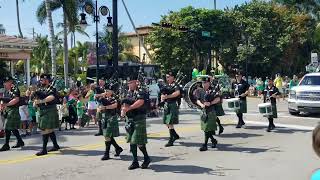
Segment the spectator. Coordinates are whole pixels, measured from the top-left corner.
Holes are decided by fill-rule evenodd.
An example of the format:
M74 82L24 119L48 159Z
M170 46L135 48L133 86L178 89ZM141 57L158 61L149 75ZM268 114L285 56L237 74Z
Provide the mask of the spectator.
M260 97L262 93L262 92L264 89L264 84L262 80L262 78L258 78L260 79L257 79L256 84L256 88L258 92L258 96Z
M83 100L83 96L80 94L78 98L76 108L77 108L77 112L78 122L79 128L81 128L81 126L83 118L85 108Z
M283 93L283 87L282 89L283 85L283 79L280 74L278 74L275 79L274 81L274 85L277 87L281 94Z
M27 103L24 102L22 106L19 106L19 113L21 118L22 124L22 128L23 134L20 136L24 137L28 135L30 135L30 134L27 129L28 124L30 123L30 119ZM25 98L26 97L23 97L23 101L26 101Z
M97 106L98 106L97 102L96 102L94 97L95 95L94 91L96 87L95 84L91 84L90 87L90 88L85 97L87 100L88 98L88 114L91 118L95 125L97 124L96 116Z
M290 81L289 85L289 89L292 89L292 87L297 86L299 82L298 79L299 78L295 75L293 75L293 79Z
M150 116L158 116L158 109L157 104L159 103L157 102L158 96L159 92L160 94L160 89L156 81L157 80L152 80L152 83L149 85L148 86L150 94L151 108Z

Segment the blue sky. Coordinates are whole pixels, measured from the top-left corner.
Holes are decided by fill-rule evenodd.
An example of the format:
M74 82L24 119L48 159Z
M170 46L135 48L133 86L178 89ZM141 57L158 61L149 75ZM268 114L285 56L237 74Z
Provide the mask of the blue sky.
M177 11L182 8L190 5L199 8L203 8L214 9L214 0L125 0L128 8L134 21L136 26L149 25L153 22L159 22L161 15L165 15L170 11ZM44 35L48 34L47 24L40 25L37 20L35 14L37 8L42 1L43 0L26 0L23 2L20 3L21 24L23 35L27 37L32 37L32 29L34 28L36 33ZM11 35L17 35L18 33L15 5L15 0L0 0L0 24L3 24L6 29L6 34ZM123 26L123 31L132 33L133 29L124 10L121 0L118 0L119 6L119 25ZM248 0L217 0L217 9L223 9L226 7L232 7L237 4L241 4ZM86 36L76 35L78 41L94 41L95 39L94 34L95 30L94 26L90 20L87 21L91 24L86 30L90 37L90 38L84 37ZM62 21L62 15L61 11L53 13L53 19L55 24ZM112 0L98 0L98 4L107 6L111 8L112 6ZM101 19L100 30L102 26L102 23L106 23L107 19ZM62 30L55 28L55 33L56 33Z

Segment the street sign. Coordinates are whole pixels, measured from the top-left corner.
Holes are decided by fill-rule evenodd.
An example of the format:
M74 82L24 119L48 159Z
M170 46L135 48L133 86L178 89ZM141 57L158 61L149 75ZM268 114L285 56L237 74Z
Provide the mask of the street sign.
M205 37L210 37L210 32L206 31L202 31L202 36Z
M318 60L318 54L316 53L311 53L311 64L313 64L318 65L319 61Z
M98 52L99 56L106 55L108 52L107 44L105 43L99 43Z

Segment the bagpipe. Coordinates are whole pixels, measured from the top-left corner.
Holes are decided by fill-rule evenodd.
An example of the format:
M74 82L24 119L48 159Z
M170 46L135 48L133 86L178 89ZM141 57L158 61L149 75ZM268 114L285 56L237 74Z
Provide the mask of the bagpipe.
M182 83L185 78L186 78L186 74L185 76L181 71L181 69L180 69L177 74L175 83L177 83L175 84L179 87L180 91L180 94L179 99L183 98L182 97L182 93L183 95L184 90L182 86ZM175 86L171 86L167 84L164 84L164 85L160 87L160 94L163 95L169 95L173 93L174 93L175 89L174 90ZM159 102L158 106L161 107L163 107L166 101L161 101L163 102Z
M48 87L45 89L44 90L39 87L33 94L33 98L31 99L36 99L41 100L45 99L49 94L55 87L56 81L56 79L53 79Z
M138 86L138 90L139 92L143 92L145 95L145 100L144 105L143 105L146 110L149 110L150 108L150 107L149 89L146 82L146 77L144 73L144 70L142 66L140 66L138 73L138 77L137 79L139 83ZM136 101L135 97L128 97L128 95L127 91L125 95L124 93L122 96L121 103L120 101L121 108L123 108L127 107L131 105ZM125 118L125 114L121 111L121 117Z

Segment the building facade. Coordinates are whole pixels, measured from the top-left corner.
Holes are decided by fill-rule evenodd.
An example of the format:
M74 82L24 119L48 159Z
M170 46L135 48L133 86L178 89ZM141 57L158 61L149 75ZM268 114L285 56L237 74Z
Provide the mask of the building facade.
M139 39L138 35L134 32L130 32L128 33L124 33L123 36L127 37L132 45L133 46L132 51L132 52L135 56L139 57L140 62L144 63L149 64L151 63L151 59L148 56L146 51L143 46L143 45ZM149 34L153 29L153 27L151 26L142 26L137 28L137 31L139 35L142 39L142 41L145 45L148 50L150 47L151 46L146 43L146 39ZM152 51L150 51L149 52L152 56Z

